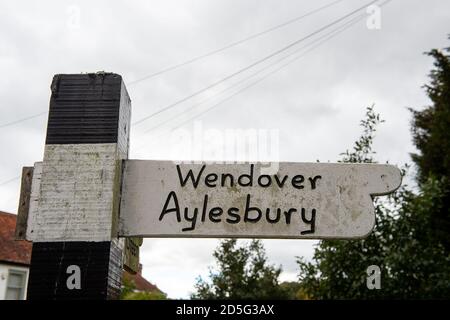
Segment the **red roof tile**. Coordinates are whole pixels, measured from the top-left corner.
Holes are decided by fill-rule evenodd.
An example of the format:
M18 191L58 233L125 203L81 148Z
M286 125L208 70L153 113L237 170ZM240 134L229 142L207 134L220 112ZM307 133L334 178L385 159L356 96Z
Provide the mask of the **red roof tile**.
M123 275L124 279L128 280L134 283L135 287L136 290L140 291L155 292L162 293L162 291L155 285L147 281L140 273L132 274L126 271L124 271Z
M29 265L31 256L32 246L31 242L21 240L20 242L15 240L16 215L0 211L0 262L3 262L19 264Z

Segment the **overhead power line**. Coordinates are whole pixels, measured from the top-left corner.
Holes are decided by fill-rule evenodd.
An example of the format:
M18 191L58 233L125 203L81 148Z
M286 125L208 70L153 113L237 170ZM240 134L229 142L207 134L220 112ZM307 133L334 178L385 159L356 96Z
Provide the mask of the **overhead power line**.
M246 42L291 24L299 21L307 17L326 9L331 7L343 1L344 0L337 0L322 6L285 22L249 36L240 40L231 43L225 46L187 60L178 64L167 67L138 79L130 82L126 85L131 86L140 82L171 71L193 63L197 61L221 52Z
M282 48L275 51L270 54L235 72L195 92L160 109L132 123L132 126L143 122L150 118L155 116L180 104L212 88L217 86L222 83L250 69L255 66L260 64L281 53L284 52L302 42L337 24L342 21L360 11L366 8L370 5L378 1L379 0L373 0L335 20L299 39L289 44Z
M237 91L232 94L226 98L217 103L200 113L184 121L176 126L171 130L176 129L193 120L209 112L237 95L250 88L261 82L273 74L277 72L290 64L303 57L308 53L321 45L339 33L337 32L321 41L307 50L301 55L298 56L284 64L260 78ZM346 27L349 27L360 20L356 21L352 21L354 22Z
M174 130L214 109L235 96L254 86L285 67L294 62L316 48L348 29L366 16L365 14L361 14L342 25L325 35L308 44L307 46L313 45L309 49L304 51L304 52L286 63L266 74L264 76L235 92L226 98L213 105L202 112L191 117L170 129ZM262 69L248 77L226 89L221 91L219 94L230 89L240 83L273 66L281 60L293 55L293 53ZM206 101L200 103L193 106L184 112L146 131L149 132L186 113ZM393 0L386 0L379 5L382 7ZM301 50L297 50L295 53ZM302 49L306 47L305 45Z
M15 181L21 178L21 176L16 176L16 177L9 179L0 183L0 186L2 186Z
M48 111L44 111L46 112L43 112L29 116L15 120L11 122L5 123L1 125L0 124L0 128L2 128L14 125L22 122L25 121L35 118L39 117L48 113Z
M337 0L330 3L324 5L320 7L285 22L262 31L254 34L242 39L231 43L225 46L187 60L178 64L170 66L136 80L127 83L128 86L131 86L137 83L154 77L179 68L215 54L226 50L248 41L259 37L263 35L299 21L307 17L326 9L338 4L345 0ZM11 126L25 121L39 117L48 113L48 110L40 113L29 116L15 120L11 122L5 123L0 125L0 128Z
M358 21L366 15L362 14L340 26L334 29L320 37L301 47L296 50L288 55L285 56L262 68L246 77L234 83L228 87L218 92L211 97L207 98L200 102L191 106L187 109L170 118L165 121L154 126L143 132L145 134L158 128L169 122L170 122L189 112L199 106L202 105L220 95L236 87L259 74L271 68L281 62L298 53L304 49L309 47L317 43L321 40L325 38L330 39L329 34L339 33L336 31L343 31Z
M337 4L344 0L337 0L332 2L286 22L250 36L244 39L237 41L226 46L189 60L182 63L184 65L200 59L226 49L226 48L231 47L260 36L264 34L300 20L306 17L325 9ZM216 86L234 76L249 69L255 65L260 63L268 59L277 54L277 52L275 52L270 55L258 61L251 65L239 70L234 74L232 74L186 97L175 102L152 114L133 123L133 125L138 124L148 119L189 99L211 88ZM0 125L1 128L13 125L35 118L39 117L48 113L47 111L36 114ZM295 45L297 43L294 43L280 50L281 52L286 50ZM172 70L182 66L179 64L165 69ZM143 78L129 83L129 85L143 80ZM153 74L146 77L146 78L155 76L158 74ZM367 6L378 0L374 0L366 5ZM366 6L356 9L356 11L360 10ZM330 27L325 25L324 29ZM300 42L305 39L301 39L297 41ZM321 31L319 28L316 33ZM160 74L164 72L162 71L157 73ZM353 12L348 15L354 14Z

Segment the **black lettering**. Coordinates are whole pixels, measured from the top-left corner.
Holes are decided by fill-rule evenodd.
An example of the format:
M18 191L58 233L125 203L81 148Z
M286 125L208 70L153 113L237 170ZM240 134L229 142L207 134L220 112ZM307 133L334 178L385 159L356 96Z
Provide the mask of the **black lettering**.
M291 208L287 211L284 211L285 218L286 220L286 224L290 224L292 215L293 212L294 214L297 210L295 208Z
M213 207L209 212L209 218L212 222L219 223L221 222L221 218L215 218L218 217L223 214L223 209L219 207Z
M209 187L214 187L218 186L213 182L216 182L218 178L218 175L214 173L209 173L211 174L206 175L205 180L205 185Z
M277 208L276 212L276 216L273 220L270 216L270 208L267 208L266 211L266 218L268 222L273 224L278 222L280 220L281 216L281 209L279 208Z
M247 194L245 210L244 215L244 222L250 222L255 223L259 221L261 217L262 213L261 210L256 207L250 207L250 194ZM250 219L249 214L251 211L256 211L257 213L257 217L255 218L251 218Z
M239 176L238 180L238 184L243 187L249 186L253 186L253 178L254 164L251 164L250 167L250 174L243 174ZM241 180L245 178L249 179L248 180L248 182L244 184Z
M301 210L301 217L303 222L310 225L311 226L309 230L301 231L302 236L303 235L307 234L311 234L315 232L315 223L316 213L316 209L312 209L311 217L312 218L308 220L306 217L306 211L303 207Z
M258 177L258 184L262 187L269 187L271 185L272 181L270 176L268 175L262 175ZM268 181L264 184L263 185L262 179L264 178Z
M221 186L224 187L225 185L226 178L228 177L230 181L230 187L233 187L234 183L234 178L232 174L226 173L221 175Z
M309 180L311 185L311 189L314 190L316 187L316 182L317 180L323 178L319 175L318 175L313 178L310 177Z
M228 215L230 217L226 219L227 222L233 224L239 223L240 221L240 215L236 212L239 212L239 209L235 207L232 207L228 209Z
M181 218L179 206L177 197L175 192L173 191L171 191L168 196L165 203L159 218L159 221L161 221L165 215L171 212L176 212L177 221L180 222L181 222ZM171 198L173 198L175 207L168 209L168 207Z
M202 216L201 221L204 222L205 222L207 209L208 196L209 195L205 194L203 205L202 212Z
M184 187L187 183L190 178L195 189L198 185L200 181L200 178L204 169L205 169L206 165L203 165L198 174L196 181L194 178L194 174L191 168L190 170L189 170L187 175L184 179L182 176L181 170L179 165L176 165L177 171L181 186Z
M295 175L292 179L292 185L293 187L298 189L302 189L304 188L303 184L304 180L304 176L302 175Z
M189 217L188 213L189 209L186 207L184 210L184 217L186 221L191 222L191 226L189 227L183 228L182 231L187 231L194 230L195 228L198 212L198 208L194 208L192 217Z
M285 184L286 180L288 179L288 175L285 175L281 181L280 182L279 178L277 174L275 175L274 176L275 180L279 187L282 188Z

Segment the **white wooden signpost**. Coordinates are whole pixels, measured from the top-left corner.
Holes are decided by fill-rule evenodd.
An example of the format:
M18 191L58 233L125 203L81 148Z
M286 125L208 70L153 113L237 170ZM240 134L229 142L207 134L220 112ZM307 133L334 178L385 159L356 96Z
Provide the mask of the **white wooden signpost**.
M30 169L24 170L31 185L23 186L16 235L34 242L28 296L33 299L87 298L110 299L116 298L123 264L132 269L138 258L139 241L132 237L215 237L240 238L354 239L366 237L374 227L375 219L373 196L386 195L401 185L401 173L395 166L374 164L290 163L280 163L278 172L271 174L263 174L259 163L221 164L199 163L176 163L172 161L138 160L127 160L130 119L130 101L120 76L114 74L56 75L53 85L44 161L35 164L30 180ZM80 271L90 275L80 287L80 292L62 289L66 265L72 267L75 262L82 264ZM63 259L65 263L51 268ZM98 278L105 280L98 285Z
M280 163L278 172L272 175L260 174L260 164L176 164L171 161L126 160L124 167L120 213L120 224L119 235L124 236L165 237L217 237L262 238L328 238L339 239L359 238L367 236L374 226L375 218L372 196L388 194L398 188L401 182L401 176L398 169L389 165L365 164L291 163Z

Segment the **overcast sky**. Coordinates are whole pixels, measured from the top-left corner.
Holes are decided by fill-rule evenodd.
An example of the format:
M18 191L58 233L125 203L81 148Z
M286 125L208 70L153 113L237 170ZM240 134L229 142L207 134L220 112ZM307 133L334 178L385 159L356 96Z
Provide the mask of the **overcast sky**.
M0 1L0 84L1 112L0 125L47 111L50 94L50 84L54 74L106 71L122 74L132 100L132 123L237 71L334 21L370 1L346 0L299 21L183 67L143 81L133 82L157 71L206 53L288 21L333 1L268 0L114 1ZM171 138L170 129L184 123L182 129L192 133L196 125L204 130L251 129L271 130L279 134L278 158L282 161L337 161L340 153L349 148L360 133L359 121L363 118L366 107L374 103L386 122L381 125L375 143L378 161L401 165L410 161L409 153L414 151L411 141L409 125L411 119L407 107L421 108L429 103L422 87L427 81L433 60L422 53L431 49L450 46L446 35L450 33L450 1L394 0L381 8L380 29L368 29L367 18L373 24L375 17L368 14L357 23L254 86L229 99L195 120L186 121L212 106L233 91L217 97L213 94L323 35L317 34L280 55L205 93L132 127L130 159L189 159L190 155L177 146ZM172 298L188 297L198 275L206 276L217 240L193 239L146 239L141 250L144 277L157 285ZM47 118L42 116L0 128L0 210L16 213L20 184L17 178L23 167L42 160ZM312 257L314 240L265 240L270 262L283 266L282 280L295 280L298 272L294 256ZM171 121L166 121L211 96L209 101ZM166 120L163 131L144 132Z

